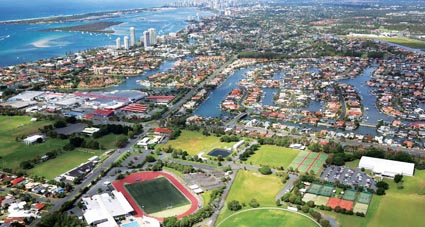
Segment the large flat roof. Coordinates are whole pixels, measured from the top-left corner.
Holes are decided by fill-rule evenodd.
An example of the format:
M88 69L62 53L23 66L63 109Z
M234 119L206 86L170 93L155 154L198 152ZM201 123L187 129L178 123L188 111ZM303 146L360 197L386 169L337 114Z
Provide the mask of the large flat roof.
M384 159L376 158L365 156L363 156L360 160L359 164L359 168L363 168L371 170L376 173L377 173L388 176L394 176L397 174L401 174L409 176L413 176L415 163L410 163L398 161Z

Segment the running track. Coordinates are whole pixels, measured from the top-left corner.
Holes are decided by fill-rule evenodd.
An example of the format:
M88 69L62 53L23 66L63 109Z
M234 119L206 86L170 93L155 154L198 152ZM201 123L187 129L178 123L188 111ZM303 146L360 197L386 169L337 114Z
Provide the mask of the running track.
M189 210L177 216L179 219L189 215L193 213L197 210L198 205L198 201L192 193L187 189L175 178L171 175L167 173L161 172L157 172L147 171L145 172L140 172L131 174L127 176L123 179L112 183L114 187L117 191L122 192L125 197L133 208L136 214L135 216L139 217L146 216L150 216L143 213L142 209L140 208L136 202L127 191L123 185L127 183L132 184L136 182L137 178L140 182L154 179L158 177L165 177L179 190L186 196L186 198L190 200L191 206ZM164 218L152 217L162 222Z

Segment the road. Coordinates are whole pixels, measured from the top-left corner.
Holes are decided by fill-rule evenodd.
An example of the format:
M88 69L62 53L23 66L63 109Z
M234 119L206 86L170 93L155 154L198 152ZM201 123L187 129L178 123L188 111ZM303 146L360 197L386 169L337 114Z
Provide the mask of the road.
M298 179L299 177L299 176L295 174L290 173L288 174L289 178L286 183L285 185L276 196L275 199L275 200L279 200L283 195L292 190L294 181Z

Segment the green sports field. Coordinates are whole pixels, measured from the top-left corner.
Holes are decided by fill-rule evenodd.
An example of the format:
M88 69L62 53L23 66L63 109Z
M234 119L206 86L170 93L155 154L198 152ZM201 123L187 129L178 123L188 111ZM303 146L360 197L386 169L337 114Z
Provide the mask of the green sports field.
M293 169L297 169L301 172L307 172L314 171L315 174L319 173L328 156L327 154L323 153L319 153L302 151L301 153L300 151L296 158L295 157L291 163L290 163L289 167L292 167Z
M275 197L282 188L283 186L279 177L271 175L262 175L261 173L252 171L239 170L233 183L229 193L226 199L226 205L229 201L236 200L242 203L248 204L254 197L260 204L260 206L275 206ZM222 209L218 218L217 223L222 220L234 212L228 211L227 206Z
M289 165L300 152L299 151L294 149L281 147L270 145L262 145L259 150L256 151L255 154L250 157L247 161L247 162L257 166L262 165L266 165L272 167L281 167L287 168Z
M299 214L293 213L288 211L280 210L252 210L248 211L242 212L231 217L216 227L280 227L290 227L294 226L311 227L317 227L318 225L311 220Z
M215 136L205 136L200 132L196 131L182 130L181 135L177 139L168 141L166 144L160 147L166 147L170 146L176 149L181 149L187 152L191 155L196 155L201 152L203 152L206 154L215 148L230 148L236 143L234 142L228 143L220 142L220 138Z
M39 144L26 145L22 142L17 142L16 137L26 136L39 133L38 128L41 128L46 125L52 124L52 122L44 120L35 122L31 122L31 117L25 116L0 116L0 154L1 158L0 163L0 168L11 168L16 170L19 169L19 164L23 161L32 159L38 156L42 156L46 153L53 150L62 148L68 141L66 140L54 139L48 138L47 141Z
M145 212L149 214L159 212L167 209L179 207L190 203L184 195L177 189L164 177L154 179L137 183L129 184L124 185L125 188L132 197L143 210Z
M27 171L28 174L32 176L42 176L49 180L54 178L65 172L70 170L75 167L80 165L80 164L88 161L88 159L94 156L100 156L104 151L99 151L87 149L79 148L74 150L65 152L54 159L49 160L41 164L37 165L33 168Z

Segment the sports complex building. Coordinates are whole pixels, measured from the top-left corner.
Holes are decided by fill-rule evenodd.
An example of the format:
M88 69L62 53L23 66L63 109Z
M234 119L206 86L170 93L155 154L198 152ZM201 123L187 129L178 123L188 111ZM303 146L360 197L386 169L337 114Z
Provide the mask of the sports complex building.
M373 173L381 175L387 177L393 177L398 174L399 174L407 176L413 176L415 164L411 163L396 161L383 159L364 156L360 159L359 166L359 168L362 168L373 171Z

